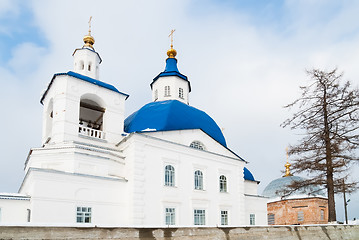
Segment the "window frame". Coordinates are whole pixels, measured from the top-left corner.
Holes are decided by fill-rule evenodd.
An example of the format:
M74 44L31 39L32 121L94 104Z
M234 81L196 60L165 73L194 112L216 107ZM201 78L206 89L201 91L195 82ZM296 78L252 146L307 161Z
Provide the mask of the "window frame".
M320 220L323 220L321 221L325 220L325 216L324 218L325 214L325 213L324 209L320 209Z
M255 214L253 213L252 212L249 216L249 224L252 225L256 225L255 222Z
M92 207L77 206L76 209L76 223L91 223L92 221ZM85 220L88 219L88 221ZM80 222L79 220L80 218Z
M176 208L172 207L166 207L165 210L165 225L175 225L176 223ZM170 221L167 221L168 220Z
M193 214L194 214L193 217L194 221L194 225L206 225L206 210L204 209L194 209Z
M164 96L167 97L171 96L170 87L171 86L165 86L164 89Z
M297 218L298 222L303 222L304 220L304 211L301 210L297 212Z
M205 147L203 143L197 140L193 141L192 141L190 145L190 147L201 150L205 150Z
M196 170L194 173L194 189L197 190L204 190L204 186L203 181L204 183L203 179L204 181L203 172L200 170Z
M155 89L154 94L154 101L157 101L158 99L158 89Z
M228 210L221 210L221 224L222 226L229 225L229 223Z
M178 94L179 98L184 99L184 92L183 88L179 88L179 96Z
M275 214L271 213L267 215L267 219L268 225L275 225Z
M219 181L219 191L222 193L226 193L228 192L227 189L228 191L227 186L227 178L226 176L222 174L221 176L220 174Z
M173 165L169 164L168 163L165 167L164 178L164 185L167 186L171 187L175 187L176 182L175 175L176 177L175 171L175 167ZM167 168L168 166L169 168L169 169Z

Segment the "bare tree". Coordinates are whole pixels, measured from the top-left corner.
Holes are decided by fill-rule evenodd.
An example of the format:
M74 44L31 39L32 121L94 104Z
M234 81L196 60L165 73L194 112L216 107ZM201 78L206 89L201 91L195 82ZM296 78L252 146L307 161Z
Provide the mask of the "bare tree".
M345 181L345 188L348 193L356 190L357 184L349 179L350 167L359 159L355 155L355 151L359 145L359 90L352 88L350 82L342 83L342 73L337 73L337 69L328 72L317 69L306 71L310 77L310 82L308 86L300 87L302 91L301 97L284 107L287 108L295 108L295 112L292 117L284 121L280 126L300 130L304 137L295 145L290 145L289 153L292 157L292 167L295 172L299 173L304 172L309 176L306 181L294 182L290 187L292 190L315 185L327 190L328 202L329 222L336 221L335 201L334 197L335 193L340 193L343 188L343 181Z

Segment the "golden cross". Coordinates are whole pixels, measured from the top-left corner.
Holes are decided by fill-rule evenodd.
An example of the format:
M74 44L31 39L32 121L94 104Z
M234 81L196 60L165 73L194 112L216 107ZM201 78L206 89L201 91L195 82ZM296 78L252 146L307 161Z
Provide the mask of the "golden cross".
M173 34L175 31L175 29L172 29L171 32L168 37L171 37L171 47L173 47Z
M91 15L88 22L89 26L89 36L91 33L91 23L92 17Z
M288 161L288 147L287 146L285 150L286 150L287 163Z

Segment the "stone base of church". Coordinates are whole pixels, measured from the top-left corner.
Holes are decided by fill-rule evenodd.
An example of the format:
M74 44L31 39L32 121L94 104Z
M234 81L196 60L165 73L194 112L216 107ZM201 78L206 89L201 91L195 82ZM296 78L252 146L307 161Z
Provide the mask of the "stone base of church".
M317 239L359 239L359 225L307 225L305 226L281 226L229 227L225 228L209 227L197 228L193 227L181 228L121 228L77 227L32 227L4 226L0 227L0 239L46 239L50 240L55 239L71 239L75 240L80 239L118 239L135 240L146 239L169 240L186 240L190 239L201 240L215 239L219 240L234 239L282 239L292 240Z

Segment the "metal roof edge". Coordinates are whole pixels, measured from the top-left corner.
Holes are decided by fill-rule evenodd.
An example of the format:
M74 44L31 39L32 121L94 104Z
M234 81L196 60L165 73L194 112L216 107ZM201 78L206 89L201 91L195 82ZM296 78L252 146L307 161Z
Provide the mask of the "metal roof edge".
M59 76L65 75L69 76L85 81L96 85L100 87L103 87L109 90L116 92L125 96L126 97L125 100L127 100L129 96L129 95L119 91L112 85L108 84L98 80L94 79L72 71L68 71L67 73L55 73L52 78L45 91L42 96L40 100L40 102L43 106L43 101L47 94L51 85L56 77ZM96 82L104 84L103 86L95 83Z

